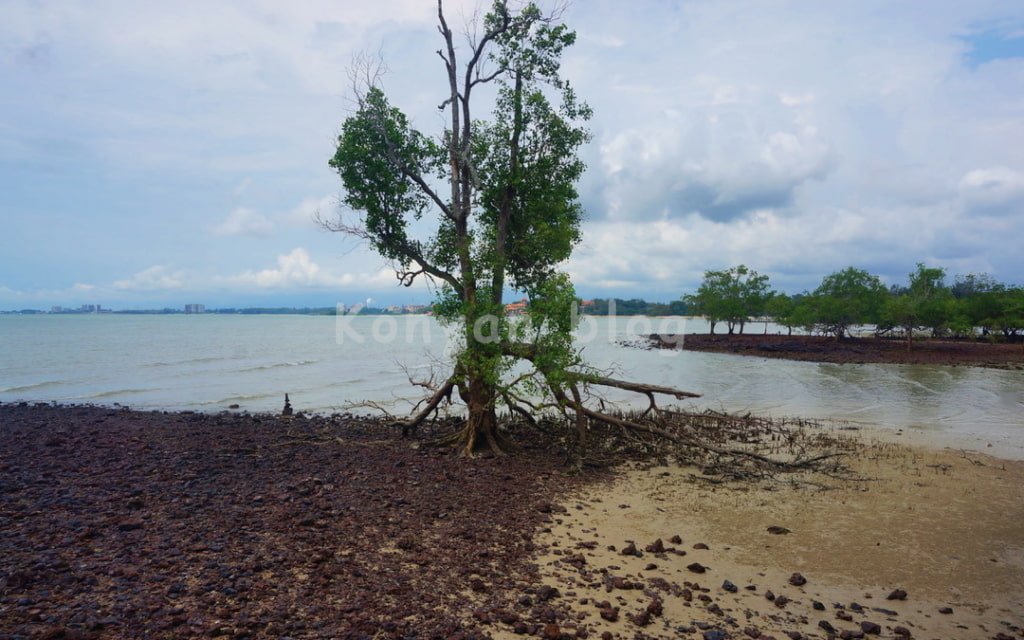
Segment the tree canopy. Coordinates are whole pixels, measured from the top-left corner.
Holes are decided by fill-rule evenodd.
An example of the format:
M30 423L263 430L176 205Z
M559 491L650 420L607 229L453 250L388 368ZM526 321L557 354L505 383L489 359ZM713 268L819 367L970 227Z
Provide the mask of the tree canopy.
M766 303L770 296L768 276L759 274L742 264L729 269L705 271L703 281L695 294L683 298L689 306L708 319L711 324L711 334L719 321L727 324L729 334L733 334L737 327L742 335L744 325L753 316L763 312Z
M377 72L365 67L353 77L366 79L356 88L357 110L344 121L335 154L329 161L343 183L342 204L355 215L324 223L327 228L356 235L393 263L400 282L407 286L424 277L438 290L434 310L440 320L456 327L460 342L449 378L435 388L424 409L402 424L410 431L456 391L467 407L465 426L449 440L468 456L482 449L500 454L511 447L496 423L499 406L527 417L546 410L560 411L576 422L582 440L584 419L611 419L584 406L586 385L639 386L599 376L582 362L571 341L577 299L570 278L559 269L579 241L583 214L575 185L585 168L577 152L591 137L585 125L592 112L560 74L562 52L575 42L575 33L530 2L514 11L505 0L496 0L477 31L466 35L466 44L458 46L439 0L437 10L444 92L439 104L447 125L433 137L416 130L405 113L388 101ZM503 298L509 291L529 299L529 315L512 318L505 313ZM480 118L477 106L494 96L490 121ZM532 368L528 374L511 373L523 360ZM657 388L680 398L694 394Z
M886 289L878 276L852 266L825 276L816 290L791 296L778 292L768 293L768 278L742 265L725 270L707 272L696 293L682 296L690 312L707 317L713 334L718 321L741 327L752 316L765 313L781 326L832 335L839 339L849 336L852 326L873 326L877 336L899 332L907 341L908 348L913 348L913 333L928 329L934 337L950 336L969 337L977 335L1015 338L1024 333L1024 288L1000 283L987 274L972 274L957 277L953 285L946 285L946 270L918 263L915 270L909 274L907 284L895 284Z
M814 321L824 332L833 334L837 339L843 339L850 326L869 323L877 317L886 296L886 289L879 278L863 270L852 267L848 267L825 277L819 287L814 291L812 299Z

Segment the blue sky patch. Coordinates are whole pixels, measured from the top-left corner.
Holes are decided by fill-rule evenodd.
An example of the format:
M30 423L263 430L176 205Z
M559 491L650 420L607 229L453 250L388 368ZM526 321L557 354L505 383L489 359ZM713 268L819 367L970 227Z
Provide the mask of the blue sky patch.
M991 29L980 33L961 38L971 47L965 57L969 67L974 69L983 64L997 59L1018 58L1024 58L1024 29L1009 33L1000 29Z

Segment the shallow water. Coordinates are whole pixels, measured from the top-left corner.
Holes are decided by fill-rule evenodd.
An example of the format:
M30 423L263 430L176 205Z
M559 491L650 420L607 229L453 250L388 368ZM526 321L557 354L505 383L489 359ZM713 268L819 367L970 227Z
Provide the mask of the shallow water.
M351 402L370 401L404 413L420 396L407 380L429 376L431 364L440 362L448 345L447 334L433 319L423 316L353 316L101 315L0 316L0 401L26 400L126 405L137 409L190 409L216 412L235 404L248 411L279 411L287 391L296 410L327 412L344 409ZM686 405L698 409L706 408L847 421L893 429L908 429L963 437L974 442L989 442L1003 454L1024 457L1024 372L962 367L868 364L823 364L683 351L645 350L618 345L645 333L705 332L704 322L677 318L619 318L585 318L577 340L589 362L619 377L677 387L704 395ZM608 393L609 402L644 404L628 393Z

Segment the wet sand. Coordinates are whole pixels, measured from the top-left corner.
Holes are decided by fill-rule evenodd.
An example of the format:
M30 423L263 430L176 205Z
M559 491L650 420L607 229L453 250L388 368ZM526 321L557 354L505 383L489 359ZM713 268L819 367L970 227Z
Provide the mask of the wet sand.
M631 637L636 630L656 638L813 638L870 636L948 639L1024 637L1024 463L953 450L893 443L892 435L876 438L862 433L871 445L851 463L860 481L818 476L794 478L795 484L713 484L700 480L698 470L669 466L633 466L599 491L592 487L564 503L567 510L539 540L553 549L541 562L546 580L579 601L584 623L597 634L608 631L616 637ZM598 604L606 602L618 613L616 623L603 619ZM645 618L643 612L659 600L664 614ZM640 553L622 555L631 543ZM780 527L789 533L771 533L769 527ZM668 551L656 553L658 539ZM694 562L707 569L695 574ZM633 589L619 588L623 578Z

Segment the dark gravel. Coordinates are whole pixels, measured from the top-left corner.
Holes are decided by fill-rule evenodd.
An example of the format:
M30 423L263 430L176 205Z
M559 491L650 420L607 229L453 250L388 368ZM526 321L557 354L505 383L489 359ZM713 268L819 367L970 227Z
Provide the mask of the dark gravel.
M562 472L562 459L540 448L517 457L469 460L394 438L394 431L375 420L347 416L283 419L271 416L146 412L113 408L21 404L0 404L0 638L473 638L500 629L537 635L564 615L558 597L541 589L534 566L532 534L552 515L552 501L581 481Z

